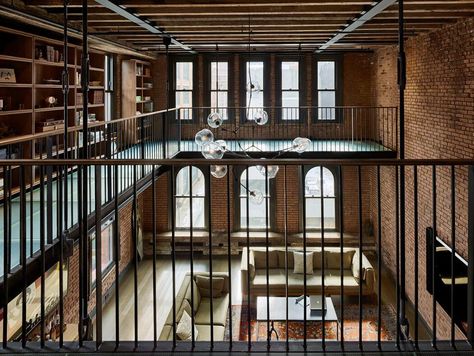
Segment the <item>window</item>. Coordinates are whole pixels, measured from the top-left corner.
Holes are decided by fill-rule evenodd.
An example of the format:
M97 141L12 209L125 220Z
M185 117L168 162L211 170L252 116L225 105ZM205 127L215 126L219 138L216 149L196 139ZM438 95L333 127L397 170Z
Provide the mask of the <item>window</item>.
M305 178L305 191L306 223L306 229L321 229L322 212L321 205L321 199L323 200L324 216L324 229L336 229L336 212L335 177L332 171L326 167L322 167L314 167L307 171Z
M176 212L175 216L176 220L176 228L190 228L191 208L192 203L192 228L206 228L205 209L205 176L199 168L191 166L181 168L176 177Z
M249 229L265 229L267 225L266 224L267 218L266 211L268 215L269 228L271 224L271 214L269 210L270 202L270 179L268 179L268 195L266 195L265 176L260 173L254 165L244 170L240 176L240 191L239 195L240 197L239 201L240 205L240 228L247 228L247 199L249 196ZM255 191L262 193L264 198L262 203L258 204L255 200L250 197L250 193ZM248 175L248 188L247 185L247 173Z
M251 120L255 108L264 108L264 61L246 61L246 80L245 84L246 92L246 107L248 111L248 115L247 119Z
M193 61L177 61L175 64L175 107L180 108L186 108L180 111L180 120L192 120L192 110L187 108L192 108L193 104L193 89L194 85L193 80Z
M281 109L282 111L281 116L282 120L299 120L299 108L300 104L299 99L300 92L299 91L299 61L281 61Z
M107 270L109 266L111 266L113 262L113 240L114 236L113 231L113 219L111 219L102 225L101 230L101 271L103 272ZM95 231L90 235L91 237L91 285L95 284L96 278L96 244L97 244Z
M211 73L210 80L210 105L212 109L219 112L222 116L224 120L228 120L228 115L227 111L228 105L229 78L228 67L228 61L212 61L210 64L210 69Z
M317 61L317 101L319 109L318 110L318 120L336 120L336 92L337 88L336 71L336 61L332 60L333 61Z

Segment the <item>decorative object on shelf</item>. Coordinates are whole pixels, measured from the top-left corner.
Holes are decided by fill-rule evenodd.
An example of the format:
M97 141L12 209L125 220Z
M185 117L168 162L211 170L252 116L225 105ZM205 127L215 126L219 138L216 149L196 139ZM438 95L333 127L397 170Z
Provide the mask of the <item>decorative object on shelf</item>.
M91 81L90 84L90 86L101 86L101 82L99 81Z
M44 82L46 84L50 84L57 85L61 83L61 81L57 79L45 79Z
M142 101L142 96L136 96L136 102L138 103Z
M6 96L4 97L0 97L0 111L7 111L12 109L11 102L11 96Z
M46 46L36 46L35 51L35 59L50 62L57 63L62 62L64 61L64 57L62 52L49 45L44 45Z
M152 89L153 88L153 84L148 82L144 82L146 83L143 83L143 87L148 89Z
M50 107L55 107L58 102L57 98L53 96L48 96L50 97L45 98L45 101L49 108Z
M65 128L64 127L64 120L50 119L45 120L45 121L36 123L36 130L39 131L43 132L56 130Z
M103 104L104 102L104 95L103 91L99 90L94 90L93 93L92 104Z
M16 83L16 81L15 70L12 68L0 68L0 83Z

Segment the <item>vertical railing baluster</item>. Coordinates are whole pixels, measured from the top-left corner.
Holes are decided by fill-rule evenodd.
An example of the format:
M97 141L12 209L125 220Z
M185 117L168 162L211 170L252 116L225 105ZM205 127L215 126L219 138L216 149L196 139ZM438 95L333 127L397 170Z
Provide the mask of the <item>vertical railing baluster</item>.
M171 248L172 280L172 316L173 324L172 329L173 333L172 337L173 345L173 351L176 347L176 312L177 308L176 303L176 252L175 243L176 221L176 182L175 167L173 164L171 167L171 218L172 231L171 229ZM193 303L191 303L192 312L193 310ZM193 298L193 294L191 294L191 298Z
M189 165L188 167L189 177L188 175L189 191L189 206L190 210L189 221L190 250L189 252L190 258L190 274L191 302L191 309L192 313L191 317L192 327L191 337L192 349L194 349L195 345L196 337L194 327L195 329L195 317L194 302L195 298L194 293L195 293L193 279L194 281L194 256L193 245L194 241L193 230L193 187L192 172L193 166Z
M419 254L418 233L419 235L418 226L418 166L414 165L413 168L413 189L414 211L414 310L414 346L417 351L419 347L418 340L419 342L419 293L418 289L419 267L418 269L419 261Z
M270 299L269 278L269 218L269 211L268 213L269 202L268 195L269 197L268 176L268 166L265 166L265 228L266 260L266 302L267 324L267 350L270 350L271 331L270 326L270 304L269 297Z
M400 210L400 202L399 197L400 197L399 174L399 166L396 166L395 169L395 243L396 277L396 289L395 293L396 299L396 343L397 349L400 349L400 317L399 319L401 309L400 300L400 235L400 226L399 222Z
M377 292L377 344L379 351L382 347L381 343L382 303L381 297L382 289L382 227L382 216L381 193L381 169L380 165L377 165L377 227Z
M96 337L96 349L98 350L102 343L102 243L101 245L102 237L101 225L102 203L102 188L101 171L102 167L99 165L95 165L95 236L96 234L95 243L95 264L96 276L95 280L96 286L95 285L96 297L96 315L95 319Z
M301 167L301 180L302 190L301 188L302 196L302 201L304 202L302 205L303 215L302 213L303 237L303 272L304 276L303 281L303 329L304 336L303 343L303 348L306 352L307 348L307 310L306 306L307 298L306 300L307 294L307 281L306 277L307 269L306 263L307 243L306 239L307 235L306 226L306 222L307 218L306 213L306 202L304 197L305 195L305 167L303 164Z
M432 165L432 221L433 225L432 248L432 293L432 344L433 348L437 348L437 307L436 273L437 269L436 264L436 248L437 226L437 178L436 165Z
M359 252L358 266L359 272L359 306L359 349L362 350L363 348L363 342L362 331L363 333L362 324L362 315L363 307L362 305L363 301L362 294L363 274L362 269L363 239L363 232L362 207L362 178L361 165L357 166L358 184L358 216L359 234L358 238Z
M456 230L455 224L456 222L456 190L455 192L456 184L456 178L455 167L453 164L451 167L451 242L452 246L451 261L451 291L450 289L451 297L450 309L451 317L451 327L450 331L451 337L451 345L454 349L455 345L455 319L456 319L454 303L455 303L455 265L456 243L456 236L455 238Z
M320 188L321 200L320 204L321 210L321 245L322 251L321 255L322 275L321 281L322 291L322 311L323 309L322 316L322 346L323 352L326 348L326 340L325 321L325 300L326 296L325 285L325 240L324 232L325 234L324 227L325 229L324 220L324 189L323 170L324 168L321 164L320 169ZM342 254L341 256L341 262L342 260ZM306 302L305 305L306 308Z
M152 251L153 255L152 260L153 276L152 274L153 282L153 335L154 347L156 350L157 344L157 295L156 290L157 286L156 273L156 245L157 233L156 235L157 226L156 222L157 218L156 214L157 212L156 207L157 203L156 192L156 175L155 166L153 163L152 170L152 217Z
M209 196L208 215L208 241L209 245L208 249L209 259L209 268L210 278L209 282L210 292L210 348L212 351L214 347L214 321L213 286L213 260L212 239L212 186L211 181L212 177L209 165L208 167L207 173L208 179L206 180L208 185L207 190Z
M288 266L288 197L287 193L288 189L287 183L287 165L285 165L283 170L284 188L284 205L285 207L284 212L285 216L284 223L284 230L285 252L285 300L286 298L285 305L285 327L286 337L285 344L287 353L289 350L289 334L288 315L289 311L288 300L288 282L289 277Z
M226 198L227 204L227 233L228 255L228 261L229 287L229 350L231 350L233 345L233 338L232 309L232 271L231 252L232 254L231 247L231 213L230 208L231 210L230 189L231 189L230 184L230 167L231 166L227 165L227 194Z
M44 201L45 197L44 188L44 166L40 164L39 168L40 172L39 176L40 178L40 210L39 214L40 222L40 232L39 230L40 238L41 264L41 284L40 307L40 344L43 349L45 342L45 277L46 269L45 262L46 264L45 251L45 230L44 221L45 223L44 214Z
M246 236L247 258L247 262L246 260L247 266L247 321L248 351L252 350L251 349L251 311L251 298L250 293L251 295L250 285L251 287L250 278L250 231L249 226L250 222L249 213L249 200L250 196L249 177L249 168L248 164L245 171L246 187ZM258 329L257 331L256 337L258 341ZM241 188L239 186L239 197Z
M115 272L115 347L118 348L120 343L120 244L119 221L119 166L117 163L114 167L114 226L113 230L114 238Z
M138 252L138 225L137 213L138 209L137 192L137 166L132 164L133 174L133 196L132 209L133 213L132 218L132 230L133 248L134 254L133 263L134 285L133 283L134 295L134 339L135 349L138 348L139 331L138 300L138 261L139 257Z
M344 194L343 171L343 167L339 165L339 210L338 208L339 213L340 225L340 253L343 257L344 247ZM340 279L341 284L340 301L341 299L340 312L341 317L340 320L340 329L341 341L340 339L341 350L344 350L344 276L341 272L341 281ZM341 259L341 265L343 262L341 257Z
M20 262L22 274L22 291L21 296L22 304L21 323L22 321L21 332L21 343L23 348L27 347L26 346L27 338L27 326L26 322L27 304L27 296L26 294L28 285L27 284L27 268L26 245L26 187L25 166L21 165L20 168L20 237Z
M3 166L4 181L3 184L4 209L3 213L4 235L3 258L3 296L4 300L3 305L3 319L2 342L3 349L7 349L8 339L8 318L9 284L9 279L8 277L10 270L9 266L11 245L11 183L11 166ZM7 148L7 158L9 154L9 148Z

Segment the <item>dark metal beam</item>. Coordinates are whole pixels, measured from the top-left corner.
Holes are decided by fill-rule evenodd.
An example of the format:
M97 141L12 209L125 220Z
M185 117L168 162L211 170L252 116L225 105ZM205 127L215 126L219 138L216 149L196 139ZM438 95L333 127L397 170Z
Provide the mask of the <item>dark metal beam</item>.
M98 3L102 5L110 10L134 23L143 28L147 29L149 32L160 35L164 37L171 37L171 43L183 49L184 50L194 54L197 53L192 48L184 44L177 40L171 35L154 25L148 20L140 17L131 12L126 8L124 6L118 5L112 1L108 0L94 0Z

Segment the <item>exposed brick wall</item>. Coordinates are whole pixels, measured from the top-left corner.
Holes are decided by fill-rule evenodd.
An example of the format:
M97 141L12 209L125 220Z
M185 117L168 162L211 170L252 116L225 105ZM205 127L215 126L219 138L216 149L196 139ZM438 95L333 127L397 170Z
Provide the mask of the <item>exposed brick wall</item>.
M68 285L68 290L64 300L64 317L65 323L78 323L79 314L79 245L76 244L73 251L73 255L69 258ZM132 242L132 204L131 202L120 210L119 216L120 242L120 260L119 264L120 274L133 261L134 252ZM115 280L115 266L103 277L102 287L104 296L108 293ZM95 307L95 290L93 290L90 298L88 307L90 313ZM141 194L138 199L138 211L143 211L143 199Z
M472 122L474 113L474 20L471 18L443 28L437 31L410 39L406 42L407 66L406 110L405 122L406 158L472 158L474 153L472 142L474 135L474 126ZM406 205L407 219L407 248L406 252L407 268L406 276L408 297L413 301L414 297L414 260L413 247L417 238L419 245L419 286L420 310L423 317L428 323L432 323L432 298L426 291L426 271L425 228L433 226L432 171L430 166L418 169L419 230L414 232L413 199L413 167L408 167L407 172L407 201ZM398 105L398 90L396 84L396 66L397 48L387 47L376 51L374 57L375 66L372 77L374 101L376 105ZM387 168L382 171L383 191L383 253L384 263L395 271L395 200L390 192L395 190L395 177L392 169ZM437 215L437 234L450 245L451 236L450 167L439 167L437 171ZM467 258L467 170L463 168L456 168L456 251ZM437 312L438 337L449 338L450 318L438 305Z

